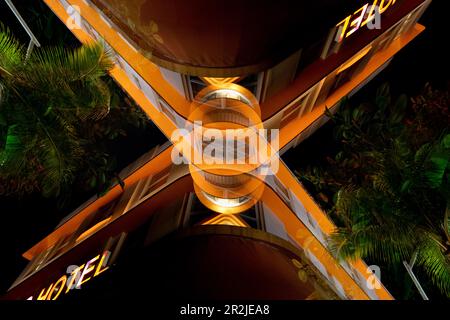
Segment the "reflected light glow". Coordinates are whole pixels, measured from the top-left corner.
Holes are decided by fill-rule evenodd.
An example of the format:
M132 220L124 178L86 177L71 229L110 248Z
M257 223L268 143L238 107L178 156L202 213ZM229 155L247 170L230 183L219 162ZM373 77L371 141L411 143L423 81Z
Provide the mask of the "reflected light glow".
M204 196L210 201L214 204L223 208L235 208L240 206L246 203L250 200L250 197L246 197L232 198L229 199L216 197L209 194L205 192L203 192Z

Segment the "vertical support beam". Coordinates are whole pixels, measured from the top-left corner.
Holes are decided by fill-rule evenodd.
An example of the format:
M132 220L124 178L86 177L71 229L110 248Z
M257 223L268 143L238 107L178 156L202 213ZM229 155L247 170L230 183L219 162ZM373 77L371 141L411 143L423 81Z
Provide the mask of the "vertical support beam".
M11 0L5 0L6 3L9 7L15 16L26 32L30 38L30 43L29 43L26 55L26 59L28 59L34 47L35 46L39 47L41 46L39 42L31 30L14 5Z
M424 300L429 300L429 299L425 292L420 284L420 283L415 275L412 270L416 261L417 255L417 251L416 251L413 256L409 264L405 261L403 261L403 263L408 273L417 289L418 289L419 293L423 299Z
M32 41L31 38L29 44L27 48L25 60L27 61L29 58L34 48L35 43L34 45L33 39Z

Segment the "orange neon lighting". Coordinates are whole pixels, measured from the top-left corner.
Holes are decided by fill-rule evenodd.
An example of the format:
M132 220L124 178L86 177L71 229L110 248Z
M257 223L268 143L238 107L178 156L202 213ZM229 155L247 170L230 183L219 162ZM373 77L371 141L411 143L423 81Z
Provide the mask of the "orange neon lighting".
M242 78L238 77L219 78L215 77L201 77L202 80L207 83L211 85L222 85L227 84L234 83L240 80Z
M92 227L82 233L76 240L76 242L79 242L83 240L100 229L111 221L111 217L109 217L99 222Z
M236 215L219 214L213 218L208 220L201 224L204 225L226 225L242 227L249 227L247 223L238 216Z
M338 74L344 71L349 68L353 65L360 60L369 53L372 48L372 46L368 46L368 47L364 49L357 54L351 59L347 62L341 66L337 72Z
M384 52L377 56L376 62L369 64L365 71L358 76L358 78L350 82L328 99L329 105L334 105L330 102L337 102L343 95L359 83L360 83L404 46L424 28L417 28L410 36L397 41L391 46L389 51ZM131 94L151 117L162 129L166 133L170 132L174 127L166 124L164 116L160 114L156 111L152 113L153 109L151 107L145 108L149 103L140 103L140 94L137 89L132 86L120 70L117 67L113 72L113 76L123 85L125 82L125 90ZM284 128L284 135L282 135L281 147L285 145L306 128L308 123L312 123L314 119L316 119L323 114L323 110L322 106L318 106L314 111L306 116L295 120ZM366 24L369 18L362 22L358 20L362 16L367 15L368 7L365 6L346 18L337 26L342 27L340 41L357 31L355 30L349 34L357 25L359 29ZM333 227L332 223L328 220L326 216L312 200L308 200L306 195L299 197L305 205L305 208L309 206L313 216L318 222L322 230L328 233ZM59 285L63 286L64 279L60 278L56 283L48 288L43 288L39 297L50 298L58 297L60 293ZM171 104L178 99L170 98L177 95L172 95L171 89L162 82L151 84L156 86L156 91L165 93L162 95L170 104L177 108L178 104ZM284 185L290 185L298 193L305 193L296 180L287 178L290 174L281 172L278 176ZM278 202L274 209L281 209L281 211L276 211L288 227L292 219L293 225L298 224L298 220L289 217L282 211L287 209L283 207L278 208ZM383 0L379 2L374 0L374 5L378 4L380 9L380 13L384 12L396 2L396 0ZM156 168L148 169L152 166L147 166L146 170L142 170L128 179L127 184L137 180ZM29 251L27 256L31 257L42 250L43 247L54 241L54 238L48 237L52 241L44 241L38 246ZM83 7L83 16L88 16L92 23L96 21L101 22L93 12L93 10L86 7L85 11ZM116 30L100 30L102 35L105 34L105 38L121 41L114 34ZM118 186L108 195L96 202L95 207L110 198L110 195L120 193ZM126 52L125 57L127 61L133 61L134 56L127 50L125 45L120 45L120 51ZM145 70L154 70L154 67L150 68L139 67L139 70L150 79L150 74ZM388 293L383 289L376 293L382 298L389 299ZM355 263L358 270L364 271L364 263L360 260ZM81 30L72 30L80 38L86 37ZM288 231L291 236L296 236L296 230L288 228ZM351 291L354 284L349 281L349 287L345 287L346 291ZM56 1L50 0L44 0L51 6L55 6ZM66 17L65 11L58 9L60 17ZM141 65L149 66L143 59L139 59L139 62L145 62ZM167 162L169 158L167 157L158 163L163 163ZM69 2L78 3L82 3L82 1L72 0ZM181 104L184 107L189 106L185 101ZM165 154L170 156L170 150ZM368 15L374 14L372 10ZM97 263L101 264L102 259ZM99 25L95 25L96 30ZM115 43L113 40L109 43ZM361 11L365 11L363 15ZM77 272L82 272L81 269Z

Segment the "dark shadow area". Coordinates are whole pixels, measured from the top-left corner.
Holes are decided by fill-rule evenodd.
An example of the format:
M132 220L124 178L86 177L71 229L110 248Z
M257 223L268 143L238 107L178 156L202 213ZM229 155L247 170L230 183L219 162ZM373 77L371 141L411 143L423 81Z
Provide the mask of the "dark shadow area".
M74 183L70 197L61 205L57 200L44 198L39 194L32 194L19 197L0 195L0 213L2 217L2 231L0 235L0 248L3 257L0 269L0 294L6 291L26 265L27 261L22 257L23 253L53 230L60 221L64 217L94 195L96 191L87 191L81 188L79 181ZM114 169L117 173L155 146L164 144L167 140L161 132L150 120L146 121L146 125L137 127L126 123L121 124L116 115L115 129L122 131L127 135L119 135L115 138L107 141L103 144L114 162ZM80 47L80 43L59 19L46 5L43 1L25 0L13 2L40 42L42 46L55 46L62 45L68 49ZM10 30L13 34L26 47L29 41L29 37L5 2L0 1L0 22ZM112 79L106 79L112 89L122 100L132 104L126 95Z

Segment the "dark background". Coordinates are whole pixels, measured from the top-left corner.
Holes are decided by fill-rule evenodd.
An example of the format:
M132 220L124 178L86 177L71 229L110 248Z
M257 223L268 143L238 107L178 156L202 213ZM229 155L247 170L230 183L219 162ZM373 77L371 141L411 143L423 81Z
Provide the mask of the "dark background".
M447 85L449 78L448 73L449 69L447 45L449 40L448 18L446 16L446 7L443 0L435 0L425 14L421 21L427 28L423 33L397 55L388 67L357 94L358 98L373 97L376 89L382 83L388 81L391 85L393 94L405 93L409 95L418 94L426 82L430 82L435 88L443 88ZM0 196L0 215L1 219L0 246L0 295L7 290L26 265L26 260L20 256L32 246L53 230L59 221L71 211L60 212L56 207L54 201L42 199L36 196L32 196L20 201ZM19 30L16 35L25 41L27 37L25 33L20 33L21 29L13 19L5 3L0 2L0 19L13 30ZM40 41L44 44L51 42L51 37L55 36L66 27L60 23L61 28L46 30L38 36ZM14 1L19 8L21 4L34 2L33 6L44 5L35 1ZM137 146L131 145L128 149L147 151L142 144ZM28 22L33 25L33 13L20 11L29 18ZM76 45L76 41L68 35L65 44ZM82 202L87 198L80 198L78 204ZM124 162L132 160L133 154L130 159L123 159ZM314 150L314 144L308 147ZM305 146L309 145L307 140Z
M61 209L55 199L46 199L37 194L32 194L21 199L0 195L0 298L6 291L26 266L28 261L22 258L22 254L52 231L63 218L94 195L74 188L71 196ZM62 45L68 48L80 47L80 43L67 28L42 0L13 0L14 4L43 47L50 46ZM109 153L114 155L117 160L117 172L124 168L157 145L162 145L168 140L150 120L145 130L126 126L122 129L127 130L127 135L108 142ZM29 37L4 1L0 0L0 23L7 27L22 44L28 45Z

